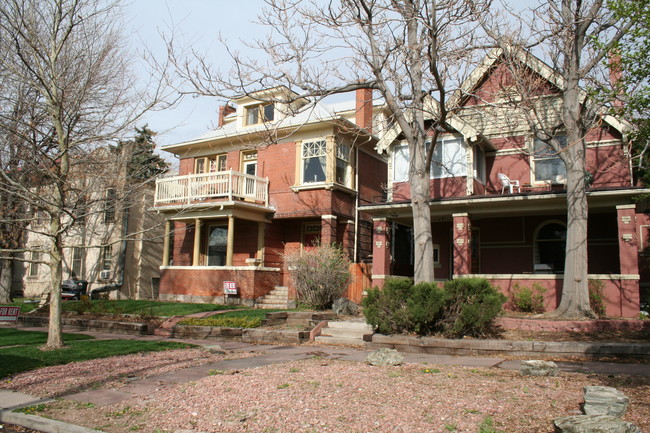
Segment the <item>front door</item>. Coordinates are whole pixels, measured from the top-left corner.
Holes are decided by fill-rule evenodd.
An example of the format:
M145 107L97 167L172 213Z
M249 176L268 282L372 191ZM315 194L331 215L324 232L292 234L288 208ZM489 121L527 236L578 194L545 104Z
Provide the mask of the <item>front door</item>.
M208 233L207 254L207 266L225 266L226 262L226 250L228 234L227 226L223 225L210 226Z

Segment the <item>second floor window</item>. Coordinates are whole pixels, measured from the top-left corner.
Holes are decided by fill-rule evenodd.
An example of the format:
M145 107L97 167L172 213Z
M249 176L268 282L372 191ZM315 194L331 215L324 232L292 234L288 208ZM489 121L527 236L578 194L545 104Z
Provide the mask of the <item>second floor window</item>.
M433 152L431 166L431 172L430 177L434 179L443 178L465 176L467 175L467 154L466 149L461 138L452 137L439 140ZM408 177L410 160L408 145L404 144L395 148L393 152L393 181L400 182L407 181Z
M557 153L549 144L539 139L535 139L534 144L534 152L533 156L535 181L540 182L562 183L566 178L566 166ZM554 137L559 143L562 148L566 147L567 142L565 136Z
M351 163L350 165L351 156L350 154L351 150L349 146L342 144L337 145L336 158L336 182L340 184L345 186L349 186L350 182L351 174Z
M30 277L34 277L38 276L40 264L41 257L41 253L38 251L31 251L31 256L29 268L29 275Z
M302 178L303 183L326 182L326 140L318 140L316 141L306 142L302 143Z
M222 154L213 156L196 158L195 163L195 174L198 174L212 172L220 172L226 170L227 156L226 154Z
M274 104L261 104L253 106L246 108L246 125L253 125L274 120Z

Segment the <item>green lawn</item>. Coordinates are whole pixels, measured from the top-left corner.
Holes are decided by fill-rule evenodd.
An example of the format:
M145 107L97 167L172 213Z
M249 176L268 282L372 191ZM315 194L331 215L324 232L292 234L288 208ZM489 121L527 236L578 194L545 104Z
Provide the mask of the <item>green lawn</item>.
M33 331L25 331L7 328L0 328L0 348L18 345L43 345L47 340L47 332ZM86 340L94 338L90 336L82 334L78 334L64 333L63 336L64 341Z
M62 303L63 309L65 311L82 313L85 312L97 314L108 314L112 315L127 314L147 316L166 317L177 315L184 315L209 311L217 311L230 309L243 308L239 306L212 304L184 303L167 302L144 300L94 300L90 301L66 301ZM25 313L34 309L39 305L36 303L24 303L24 299L18 299L13 303L4 305L13 305L21 307L21 313Z
M254 328L260 326L267 313L279 311L303 311L301 310L271 309L242 309L242 310L227 312L203 318L187 318L178 323L182 325L201 326L232 327Z
M42 337L44 333L11 329L2 329L0 334L2 345L8 345L15 342L20 341L21 346L7 347L0 347L0 379L21 372L36 369L41 367L66 364L71 362L88 360L135 353L192 347L187 344L174 342L121 340L81 340L79 335L64 334L64 340L68 347L62 349L50 351L41 351L38 346L43 343Z

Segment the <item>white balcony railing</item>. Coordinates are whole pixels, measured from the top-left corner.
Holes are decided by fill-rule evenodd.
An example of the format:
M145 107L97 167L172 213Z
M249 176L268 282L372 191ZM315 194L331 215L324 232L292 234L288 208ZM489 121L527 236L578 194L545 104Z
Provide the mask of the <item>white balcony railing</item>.
M157 179L156 184L155 205L192 203L210 199L224 198L230 201L237 199L248 200L262 203L268 207L268 178L262 178L230 170L228 171L169 177Z

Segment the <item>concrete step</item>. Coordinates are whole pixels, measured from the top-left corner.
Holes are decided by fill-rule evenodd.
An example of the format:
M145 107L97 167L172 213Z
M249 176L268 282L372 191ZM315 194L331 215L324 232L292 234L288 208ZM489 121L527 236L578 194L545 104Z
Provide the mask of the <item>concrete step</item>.
M288 303L261 303L257 302L255 305L256 308L263 309L287 309L289 308L287 304Z
M365 344L362 339L352 338L347 338L324 336L323 335L315 337L315 342L321 344L341 345L352 346L356 346L363 347Z
M373 331L372 327L368 324L364 322L360 321L356 322L350 321L328 321L328 327L331 328L351 330L356 330L365 334L374 332Z
M262 297L263 299L274 300L282 300L286 301L288 298L288 296L284 295L279 295L271 293Z
M259 298L256 302L259 303L286 303L288 299L284 298L273 298L261 297L263 298Z
M288 289L289 290L287 286L275 286L272 292L283 293L288 293Z
M321 336L329 336L339 338L362 339L363 335L372 333L372 331L361 331L352 329L336 328L332 328L324 327L321 331Z

